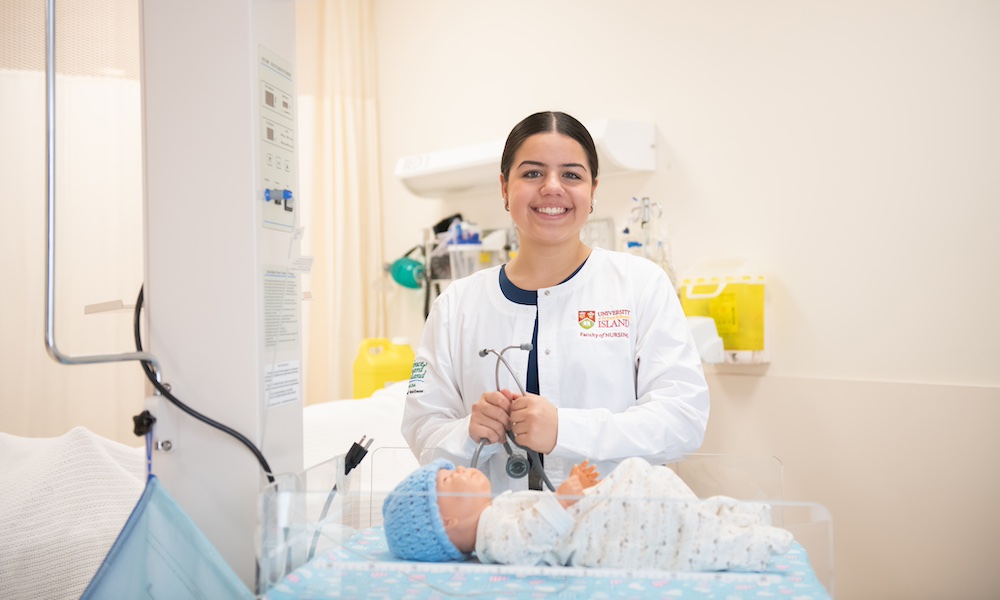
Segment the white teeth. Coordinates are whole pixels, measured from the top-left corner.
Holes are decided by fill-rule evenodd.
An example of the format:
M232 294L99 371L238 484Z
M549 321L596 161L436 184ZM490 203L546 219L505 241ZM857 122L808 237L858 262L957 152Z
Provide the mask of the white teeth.
M543 207L535 209L536 211L544 214L553 215L557 215L565 213L568 209L561 207Z

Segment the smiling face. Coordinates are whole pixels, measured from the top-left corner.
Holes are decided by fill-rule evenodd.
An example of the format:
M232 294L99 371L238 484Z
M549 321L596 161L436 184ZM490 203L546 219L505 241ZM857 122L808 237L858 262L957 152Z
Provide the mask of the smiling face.
M553 131L529 136L514 154L508 178L501 177L502 194L517 228L522 246L535 244L545 246L580 243L580 231L588 219L597 183L588 166L588 157L580 143L570 137Z

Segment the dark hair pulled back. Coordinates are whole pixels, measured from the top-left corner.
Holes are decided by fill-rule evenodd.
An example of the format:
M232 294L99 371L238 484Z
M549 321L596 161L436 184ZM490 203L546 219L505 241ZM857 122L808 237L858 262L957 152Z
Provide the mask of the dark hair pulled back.
M596 181L598 173L598 159L595 144L591 135L584 125L574 117L563 112L551 111L546 111L533 114L525 118L514 127L509 134L502 154L500 167L504 180L508 180L514 157L517 151L529 137L541 133L555 132L571 138L579 143L587 156L588 165L592 175L592 182Z

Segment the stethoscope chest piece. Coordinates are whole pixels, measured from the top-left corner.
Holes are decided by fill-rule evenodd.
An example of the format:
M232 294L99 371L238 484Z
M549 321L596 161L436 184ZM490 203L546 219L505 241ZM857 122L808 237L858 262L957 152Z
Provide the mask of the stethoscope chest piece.
M526 476L530 469L530 464L526 456L519 453L515 453L510 450L509 445L505 443L507 447L509 455L506 465L506 472L512 479L520 479Z

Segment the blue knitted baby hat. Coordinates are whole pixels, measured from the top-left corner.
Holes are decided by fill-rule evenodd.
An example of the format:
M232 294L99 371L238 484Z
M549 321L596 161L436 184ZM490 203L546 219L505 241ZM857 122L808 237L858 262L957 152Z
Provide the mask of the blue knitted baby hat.
M383 505L383 529L389 548L393 555L400 559L429 562L443 562L451 560L465 560L465 555L457 549L447 536L437 503L436 477L440 469L454 470L454 464L444 459L438 459L416 470L396 486L387 496Z

